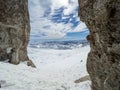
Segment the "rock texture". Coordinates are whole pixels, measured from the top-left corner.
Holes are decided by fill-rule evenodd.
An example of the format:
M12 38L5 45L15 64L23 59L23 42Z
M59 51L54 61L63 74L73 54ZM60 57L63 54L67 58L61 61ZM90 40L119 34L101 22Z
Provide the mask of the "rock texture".
M29 23L30 23L29 19L28 10L28 1L26 0L0 0L0 61L3 60L9 59L10 63L17 64L19 64L21 60L22 61L29 61L29 59L27 55L27 46L29 39L30 31L30 27Z
M92 90L120 90L120 0L79 0L79 15L82 21L85 22L88 27L90 31L90 35L87 38L90 43L91 50L88 56L87 67L87 69L90 75L92 82Z

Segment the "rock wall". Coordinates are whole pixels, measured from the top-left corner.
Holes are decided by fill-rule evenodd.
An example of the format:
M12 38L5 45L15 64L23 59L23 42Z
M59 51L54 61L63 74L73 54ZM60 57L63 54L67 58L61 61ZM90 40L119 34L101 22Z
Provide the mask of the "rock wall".
M32 63L29 59L27 55L27 45L29 40L30 32L30 25L28 10L28 1L26 0L0 0L0 61L3 60L9 59L9 62L15 64L19 64L21 60L22 61L28 61Z
M90 35L87 36L87 38L90 43L91 50L88 56L87 67L88 72L90 75L92 82L92 90L120 90L120 0L79 0L79 15L81 20L86 23L90 31Z

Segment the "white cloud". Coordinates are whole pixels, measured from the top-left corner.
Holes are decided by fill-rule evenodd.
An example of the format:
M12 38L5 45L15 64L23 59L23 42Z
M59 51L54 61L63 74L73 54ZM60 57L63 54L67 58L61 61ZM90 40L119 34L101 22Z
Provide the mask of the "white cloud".
M29 4L30 16L35 16L36 18L36 14L38 16L39 15L43 15L44 11L43 9L45 9L41 7L39 1L40 0L34 0L36 1L30 0L29 0Z
M74 31L70 31L73 32L78 32L86 30L85 27L86 29L86 25L84 23L80 23L77 27L75 27Z
M51 0L52 4L52 7L57 8L61 7L62 6L68 6L69 4L69 0Z
M44 17L42 16L44 15L46 10L49 8L51 9L50 15L49 17L52 17L50 16L56 14L55 13L55 9L60 9L58 8L63 7L65 8L63 12L64 15L69 15L71 13L76 12L74 11L75 9L78 5L78 0L29 0L29 9L31 22L31 26L32 34L44 33L46 35L42 37L45 38L60 38L65 36L67 32L77 32L81 31L86 27L85 24L82 23L75 28L73 31L72 27L71 29L72 25L71 23L66 24L60 23L56 23L48 19L48 17ZM63 16L62 19L63 19L67 18ZM75 18L78 15L74 15ZM47 26L46 28L44 27Z
M52 12L54 12L54 9L62 7L66 8L64 10L64 14L67 15L68 15L74 11L74 10L78 5L78 0L51 0L52 4L51 8L52 6Z
M51 22L51 21L45 18L43 18L43 20L42 18L40 22L39 20L34 22L34 23L31 24L32 29L32 33L37 34L39 33L37 32L44 33L46 36L43 38L47 37L45 38L61 38L65 36L67 31L69 31L70 30L72 25L70 24L65 25L62 23L59 24ZM46 28L43 27L45 23L46 26L50 26Z

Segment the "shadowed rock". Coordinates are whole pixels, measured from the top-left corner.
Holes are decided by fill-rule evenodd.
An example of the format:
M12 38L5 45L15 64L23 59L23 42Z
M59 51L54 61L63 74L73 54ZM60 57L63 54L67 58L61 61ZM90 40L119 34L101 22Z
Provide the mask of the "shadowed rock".
M79 15L81 20L86 23L90 31L90 35L87 38L90 43L91 50L88 56L87 67L87 69L90 75L90 77L92 81L92 90L120 90L120 0L79 0Z

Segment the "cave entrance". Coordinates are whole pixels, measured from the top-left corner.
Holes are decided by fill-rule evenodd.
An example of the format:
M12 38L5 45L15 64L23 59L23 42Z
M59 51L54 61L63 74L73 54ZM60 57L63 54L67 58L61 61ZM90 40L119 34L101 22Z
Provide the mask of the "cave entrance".
M78 85L75 83L79 83L82 81L78 78L85 76L86 77L82 78L83 81L88 79L88 74L86 69L86 65L87 55L90 49L89 44L86 39L86 37L89 33L89 32L85 24L79 20L78 13L78 4L77 0L45 0L47 1L39 0L29 0L29 11L30 17L31 31L30 40L28 48L28 52L30 59L34 62L38 69L40 73L41 82L43 83L44 80L44 85L41 84L41 87L46 87L46 90L55 88L55 90L63 88L64 89L68 89L87 88L81 90L90 90L90 83L88 80L86 83L76 86L74 85Z

